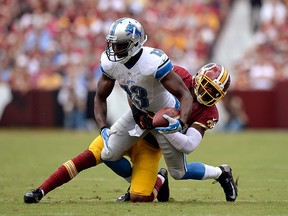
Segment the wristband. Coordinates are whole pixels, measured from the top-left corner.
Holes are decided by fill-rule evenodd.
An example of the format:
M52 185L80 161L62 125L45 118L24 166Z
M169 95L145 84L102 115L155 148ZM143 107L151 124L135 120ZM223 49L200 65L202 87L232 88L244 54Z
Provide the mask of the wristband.
M189 127L186 123L185 125L180 119L179 121L182 127L181 133L184 133L182 134L186 133Z
M101 127L100 130L100 134L104 128L108 128L108 126L104 125L106 126Z
M178 121L180 122L182 128L186 125L179 119Z

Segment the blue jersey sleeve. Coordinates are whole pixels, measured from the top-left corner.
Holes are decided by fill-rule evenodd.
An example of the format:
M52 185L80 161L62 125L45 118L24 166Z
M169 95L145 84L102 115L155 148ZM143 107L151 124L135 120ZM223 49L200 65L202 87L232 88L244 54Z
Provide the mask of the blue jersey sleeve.
M173 67L172 63L168 57L167 57L163 63L158 67L156 72L155 77L157 80L161 80L164 77L171 71Z

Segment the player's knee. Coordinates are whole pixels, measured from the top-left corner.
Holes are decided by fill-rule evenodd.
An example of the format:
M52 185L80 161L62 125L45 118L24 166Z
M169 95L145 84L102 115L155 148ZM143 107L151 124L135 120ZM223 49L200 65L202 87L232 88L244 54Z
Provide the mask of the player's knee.
M169 172L172 178L176 180L181 180L185 173L185 172L180 171L175 169L169 169Z
M119 160L119 156L114 154L113 155L113 151L110 150L109 152L105 151L105 149L103 149L101 153L101 159L104 161L115 161Z

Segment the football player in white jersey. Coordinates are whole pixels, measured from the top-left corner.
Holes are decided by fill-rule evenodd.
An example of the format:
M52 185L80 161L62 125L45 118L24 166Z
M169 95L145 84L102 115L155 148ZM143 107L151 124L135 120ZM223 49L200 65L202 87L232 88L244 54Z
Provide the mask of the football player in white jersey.
M139 22L131 18L122 18L115 21L111 26L108 35L106 36L107 46L101 57L101 67L102 75L98 82L94 103L94 109L95 117L98 127L101 128L101 135L104 142L104 148L101 153L101 157L106 164L124 178L131 176L131 166L128 160L122 157L124 152L128 150L131 146L148 133L148 130L143 130L135 121L131 110L130 109L118 120L113 124L111 128L107 127L106 119L107 113L107 104L106 100L112 91L116 80L126 92L130 103L135 108L145 113L154 113L164 107L174 107L180 110L180 118L165 129L165 133L171 133L182 130L185 126L192 109L192 97L188 89L181 78L174 72L172 63L167 55L161 50L154 48L143 46L147 39L142 26ZM157 131L152 129L150 131L160 143L165 143L166 138ZM172 155L167 155L163 157L169 157ZM170 145L167 140L167 145L172 146ZM127 172L124 171L126 166ZM121 167L119 174L119 167Z
M193 128L189 128L188 135L175 132L186 132L184 127L191 126L190 116L196 113L191 112L193 100L191 94L188 97L184 83L176 74L172 68L172 64L166 54L162 51L158 49L142 46L146 40L142 26L135 20L128 18L122 18L113 23L106 38L107 42L106 52L101 55L101 69L103 73L97 87L95 99L95 115L98 125L101 129L101 135L104 142L104 147L101 153L101 157L105 163L115 172L129 181L132 174L132 169L129 161L122 156L124 152L145 135L148 133L148 130L141 130L139 123L136 123L133 115L136 109L145 113L154 113L164 107L174 107L179 108L177 97L180 101L180 119L178 120L165 116L169 123L169 127L158 128L149 130L155 137L161 149L170 174L175 180L186 179L194 179L201 180L213 178L218 179L225 192L227 201L235 201L237 196L237 189L232 176L231 168L226 165L215 167L209 166L199 162L187 163L183 153L189 153L195 149L201 141L205 130L198 126L199 131ZM224 67L214 64L210 64L202 68L195 80L195 93L200 104L208 107L213 105L224 96L229 86L230 78L228 71ZM109 129L106 125L106 117L107 107L106 100L113 88L116 79L124 90L125 90L132 105L133 114L130 109ZM208 123L212 128L213 121ZM212 76L212 80L206 73Z

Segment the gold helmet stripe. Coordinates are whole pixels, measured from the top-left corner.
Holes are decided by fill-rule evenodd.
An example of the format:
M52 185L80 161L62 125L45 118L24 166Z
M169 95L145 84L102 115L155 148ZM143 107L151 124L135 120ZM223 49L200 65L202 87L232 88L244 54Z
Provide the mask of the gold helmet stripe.
M221 79L220 77L220 82L224 84L225 85L228 79L228 77L229 73L228 73L227 69L222 66L222 73L221 71L222 75L221 77L220 75Z

